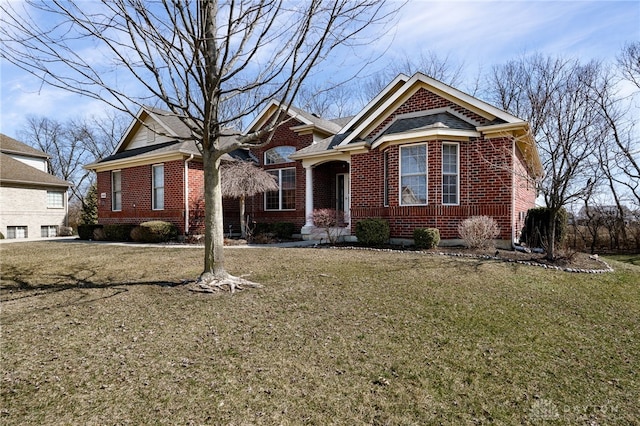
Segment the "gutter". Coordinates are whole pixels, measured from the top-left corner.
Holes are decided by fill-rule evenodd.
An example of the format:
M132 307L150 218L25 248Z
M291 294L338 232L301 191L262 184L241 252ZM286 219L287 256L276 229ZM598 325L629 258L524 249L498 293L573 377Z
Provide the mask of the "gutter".
M188 172L189 170L188 163L194 158L194 154L191 154L188 158L183 161L185 166L184 171L184 190L185 212L185 225L184 232L186 236L189 231L189 213L190 215L189 208L189 176Z

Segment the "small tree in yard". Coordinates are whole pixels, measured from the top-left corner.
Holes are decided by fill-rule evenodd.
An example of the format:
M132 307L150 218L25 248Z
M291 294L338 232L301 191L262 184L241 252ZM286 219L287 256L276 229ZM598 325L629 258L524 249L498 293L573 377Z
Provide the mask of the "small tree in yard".
M496 222L493 218L486 216L475 216L464 220L459 226L458 231L461 237L465 242L468 248L484 248L484 249L492 247L493 240L499 236L500 230Z
M136 0L104 0L88 2L74 1L27 0L0 3L0 57L41 79L44 83L101 101L134 117L141 107L151 102L170 111L171 117L181 120L193 133L184 139L196 141L202 155L204 173L205 235L204 267L197 284L205 292L226 286L232 291L239 285L252 286L258 285L227 273L224 264L224 235L220 167L223 155L239 148L261 147L269 143L276 129L287 119L288 110L304 82L339 47L353 44L389 22L395 11L387 9L386 0L315 0L287 2L267 0L230 1L218 0L162 0L151 2ZM281 107L259 130L246 134L234 129L276 99Z
M243 161L236 161L223 164L220 169L221 173L221 181L222 195L232 198L239 198L241 237L246 239L247 231L247 227L245 215L245 202L246 198L261 193L269 191L278 191L278 185L273 175L249 162Z
M312 215L313 222L316 227L323 229L326 233L330 244L334 244L336 243L340 233L339 224L343 222L344 218L344 213L335 209L325 208L327 209L317 209L313 210Z

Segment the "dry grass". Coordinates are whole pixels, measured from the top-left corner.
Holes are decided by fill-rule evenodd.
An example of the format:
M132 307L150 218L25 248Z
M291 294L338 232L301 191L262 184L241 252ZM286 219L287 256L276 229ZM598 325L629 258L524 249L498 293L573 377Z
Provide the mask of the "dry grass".
M563 424L631 424L640 417L639 395L640 267L612 261L616 272L602 275L573 274L483 259L463 259L407 253L301 249L227 249L229 271L236 274L252 272L250 279L265 284L265 288L234 294L196 294L186 291L180 280L196 278L201 268L201 250L189 248L144 248L98 244L50 242L1 245L2 271L1 423L6 424L321 424L541 424L550 420Z

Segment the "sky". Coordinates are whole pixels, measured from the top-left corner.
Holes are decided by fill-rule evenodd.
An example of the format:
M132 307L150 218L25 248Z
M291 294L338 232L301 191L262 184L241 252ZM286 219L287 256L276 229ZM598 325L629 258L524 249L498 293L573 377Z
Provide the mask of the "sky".
M530 0L494 1L446 1L410 0L399 13L397 23L387 35L371 41L369 48L381 56L381 64L396 59L401 60L428 50L441 57L448 57L452 62L463 64L466 80L472 80L482 71L529 53L578 58L585 61L592 59L613 61L625 42L640 40L640 0L624 1L548 1ZM44 116L62 121L82 116L103 115L107 107L100 102L44 85L39 80L1 59L0 62L0 132L15 138L29 115Z

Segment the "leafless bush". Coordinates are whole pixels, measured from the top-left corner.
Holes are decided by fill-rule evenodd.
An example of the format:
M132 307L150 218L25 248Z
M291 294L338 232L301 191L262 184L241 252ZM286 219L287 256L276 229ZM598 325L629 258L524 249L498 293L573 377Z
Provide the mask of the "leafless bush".
M463 221L458 227L458 231L461 237L469 248L489 248L493 246L493 240L500 234L500 230L496 222L493 218L486 216L474 216Z
M339 224L343 222L343 212L332 209L315 209L312 213L313 222L315 226L325 230L327 234L330 244L335 244L339 236L340 232L338 228Z

